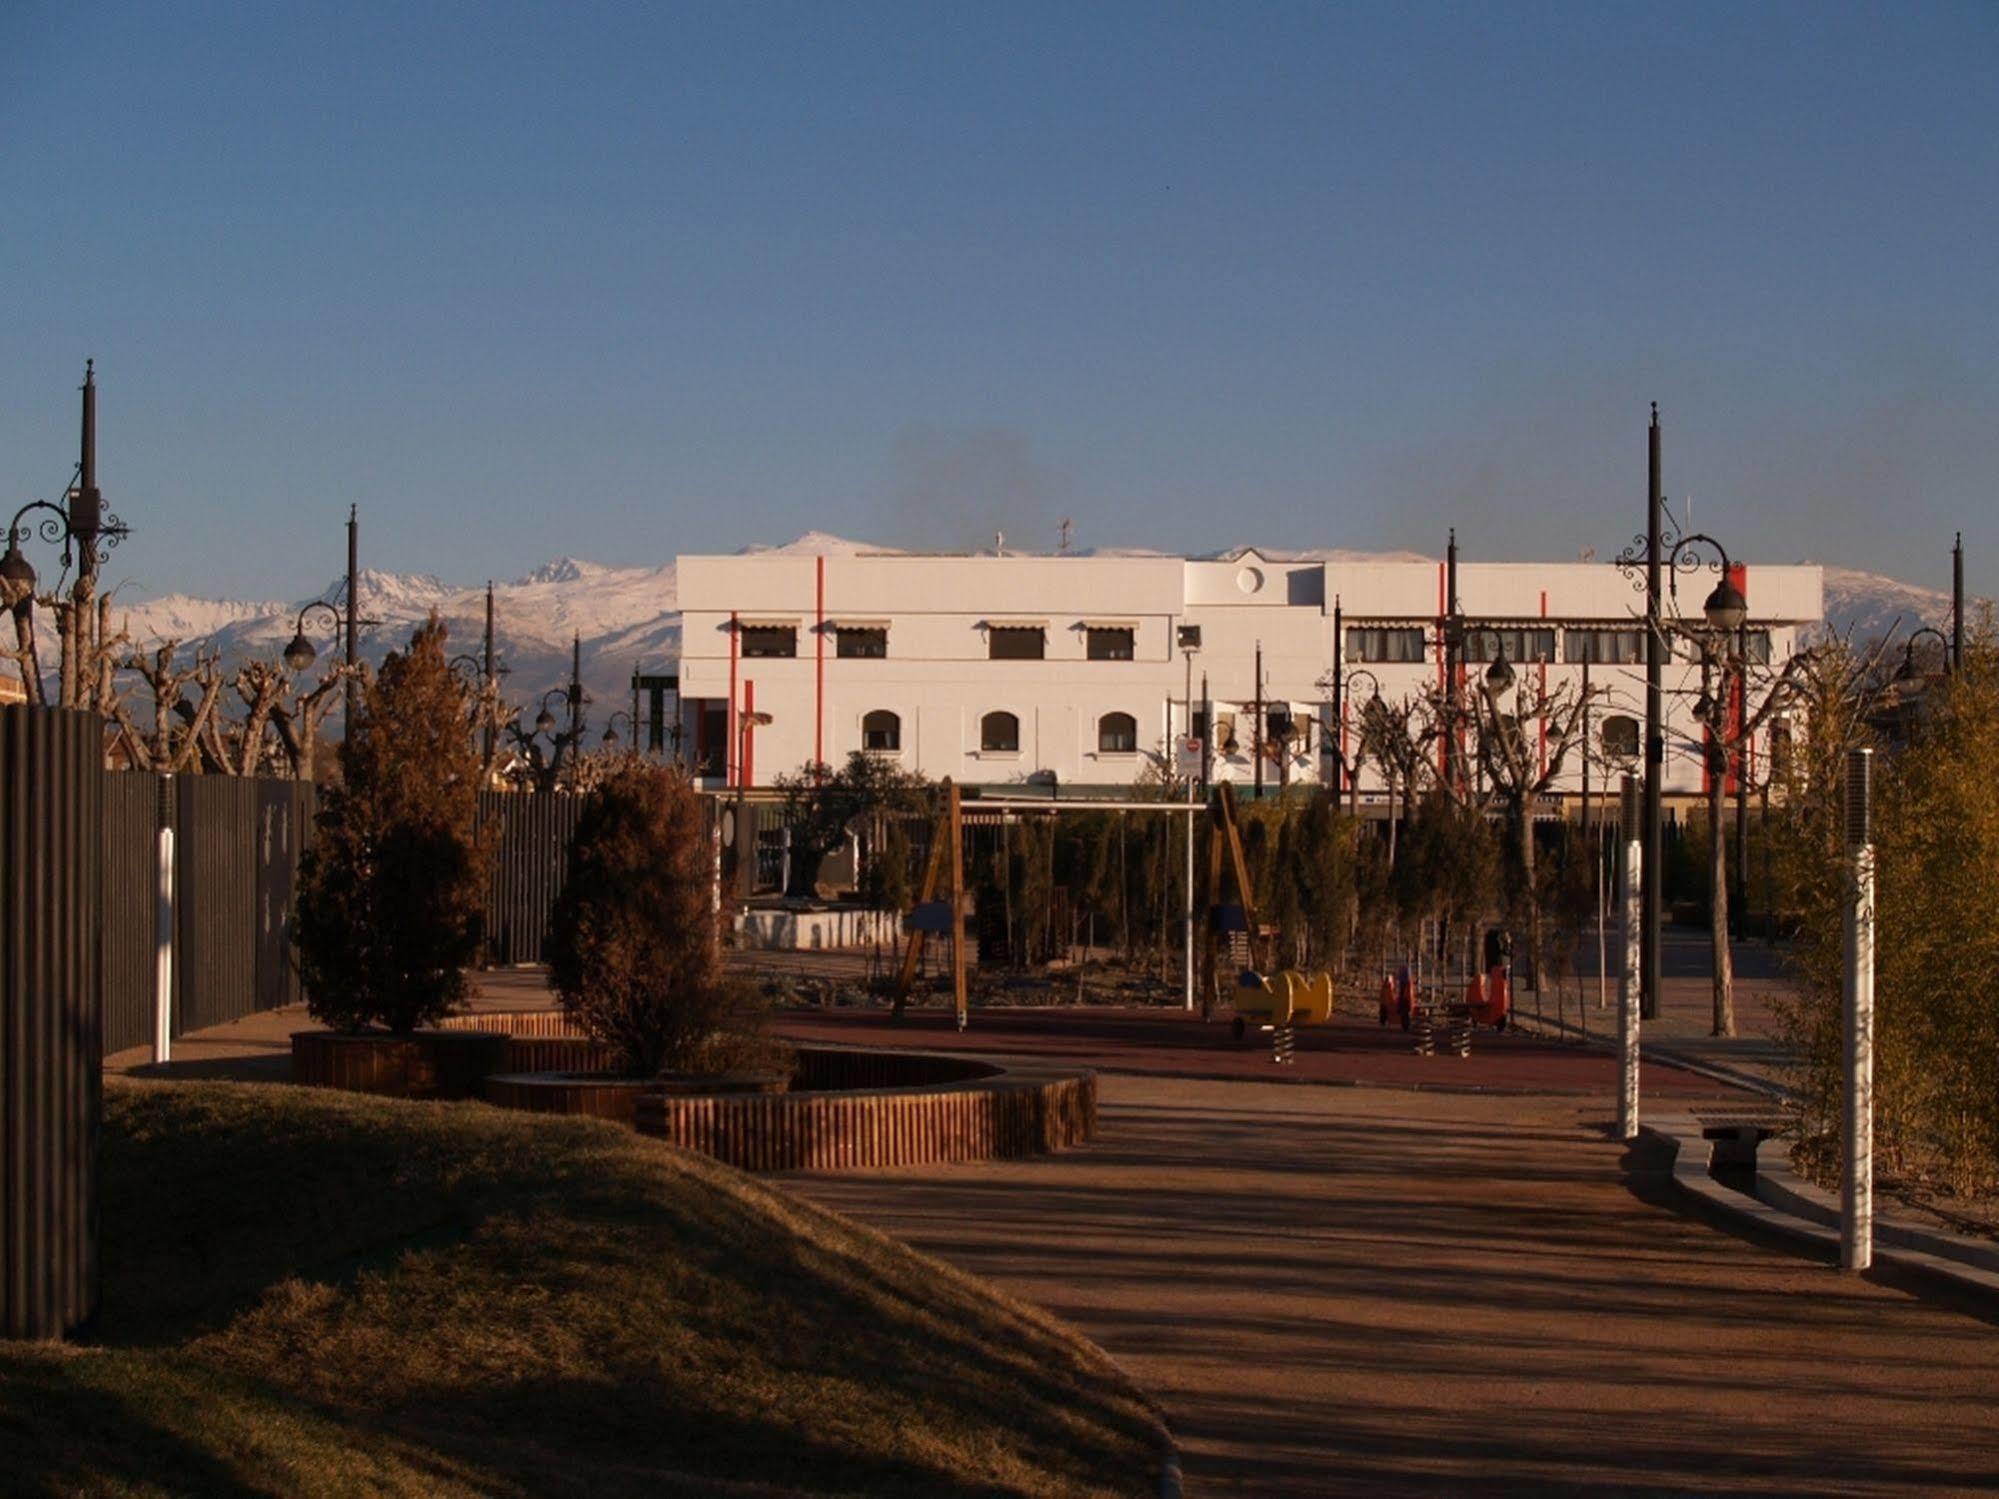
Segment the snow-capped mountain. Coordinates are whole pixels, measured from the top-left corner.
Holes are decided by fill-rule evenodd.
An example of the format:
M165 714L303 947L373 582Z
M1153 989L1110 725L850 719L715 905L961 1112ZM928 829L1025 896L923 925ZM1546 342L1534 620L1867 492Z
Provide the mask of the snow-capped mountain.
M1824 600L1827 628L1850 633L1857 646L1893 635L1898 640L1925 626L1951 633L1952 597L1948 590L1911 585L1882 575L1828 565L1824 570ZM1966 598L1967 631L1976 624L1983 600Z
M679 656L680 627L675 566L617 566L564 556L495 586L496 635L509 701L530 706L568 680L572 642L580 639L584 684L595 703L589 717L600 726L618 707L629 709L631 673L672 671ZM173 594L117 610L135 647L149 649L167 640L220 652L225 661L280 655L297 627L301 603L206 600ZM364 570L359 579L364 657L376 664L434 609L447 624L452 651L478 655L484 627L485 586L452 584L431 575ZM1825 568L1827 626L1863 640L1925 624L1948 628L1949 594L1854 569ZM743 554L849 554L893 548L814 531L780 545L746 545ZM1283 553L1288 557L1346 562L1433 560L1416 553L1316 549ZM306 632L326 657L338 652L338 641L323 610L313 610ZM1102 548L1077 555L1122 556L1163 555L1140 548ZM335 580L319 597L337 598L343 580Z

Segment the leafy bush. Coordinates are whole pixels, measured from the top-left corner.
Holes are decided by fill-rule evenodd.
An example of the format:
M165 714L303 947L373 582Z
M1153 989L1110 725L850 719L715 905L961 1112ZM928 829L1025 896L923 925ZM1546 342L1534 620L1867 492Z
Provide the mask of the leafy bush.
M571 847L567 880L552 912L549 951L550 977L564 1007L589 1035L617 1047L624 1070L635 1076L653 1076L665 1070L699 1070L708 1039L742 1007L743 997L721 981L712 898L711 856L698 796L685 773L672 766L627 759L595 786L585 799Z
M467 717L464 692L448 668L444 628L434 615L366 688L359 722L341 747L341 783L324 789L316 839L302 856L293 934L310 1014L338 1031L380 1026L402 1035L448 1014L471 989L464 970L476 960L482 934L485 867L474 833L480 767Z
M1932 1179L1960 1191L1989 1190L1999 1182L1999 1034L1992 1025L1991 976L1999 964L1999 799L1999 659L1989 635L1972 642L1960 674L1930 685L1907 747L1877 753L1874 829L1877 864L1875 1107L1882 1164L1892 1174ZM1800 1130L1805 1154L1827 1164L1836 1158L1842 1096L1841 1003L1848 860L1843 849L1840 769L1844 750L1870 737L1860 711L1867 703L1845 679L1817 697L1777 830L1787 906L1798 927L1793 962L1799 992L1785 1013L1789 1035L1804 1059Z

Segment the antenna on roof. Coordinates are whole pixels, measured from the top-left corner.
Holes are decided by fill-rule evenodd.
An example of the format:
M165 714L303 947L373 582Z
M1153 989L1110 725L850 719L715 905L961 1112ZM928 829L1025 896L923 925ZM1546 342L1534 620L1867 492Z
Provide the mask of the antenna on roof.
M1003 531L996 530L994 534L994 548L996 556L1003 556L1004 535Z
M1072 530L1074 523L1071 518L1063 518L1059 523L1060 538L1059 551L1065 554L1069 551Z

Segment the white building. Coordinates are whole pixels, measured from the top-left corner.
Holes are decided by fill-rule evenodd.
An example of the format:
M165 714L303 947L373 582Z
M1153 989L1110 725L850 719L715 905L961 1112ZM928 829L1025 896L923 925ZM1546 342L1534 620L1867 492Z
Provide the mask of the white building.
M1068 794L1125 788L1170 758L1188 769L1187 739L1202 737L1204 690L1215 719L1211 774L1247 788L1256 778L1257 660L1262 656L1262 710L1293 732L1262 764L1264 786L1320 780L1333 770L1325 748L1341 742L1331 703L1337 639L1349 749L1359 702L1375 690L1394 703L1443 678L1444 563L1297 560L1249 549L1216 558L902 554L683 556L677 561L683 632L680 689L683 740L710 785L763 785L816 759L838 766L855 749L881 753L922 774L971 786ZM1593 710L1594 783L1635 743L1644 703L1643 595L1609 563L1462 564L1458 572L1459 605L1468 628L1465 673L1482 673L1497 643L1532 689L1592 673L1592 685L1609 693ZM1752 566L1736 572L1751 609L1748 642L1756 676L1783 662L1823 612L1820 568ZM1697 794L1705 779L1690 702L1699 688L1698 666L1677 659L1668 666L1668 791ZM1696 620L1713 577L1683 579L1678 607ZM1557 791L1579 789L1582 757L1570 756ZM1381 791L1379 770L1363 768L1363 796ZM1767 731L1751 753L1758 764L1767 750Z

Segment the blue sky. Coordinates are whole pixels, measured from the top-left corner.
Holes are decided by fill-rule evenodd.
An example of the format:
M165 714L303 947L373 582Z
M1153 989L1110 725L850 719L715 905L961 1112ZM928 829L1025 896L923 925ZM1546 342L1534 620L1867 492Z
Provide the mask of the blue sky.
M0 9L0 493L12 505L54 492L74 459L75 385L86 353L101 372L101 482L134 531L116 566L139 590L304 596L339 569L346 505L360 503L369 563L463 580L512 576L556 554L646 562L822 529L906 544L1053 543L1065 515L1080 542L1200 550L1236 543L1437 549L1454 523L1471 557L1608 555L1642 524L1646 403L1664 408L1668 490L1751 559L1834 561L1946 585L1951 532L1966 530L1974 587L1999 584L1999 87L1999 7L1975 5L727 5L14 4Z

